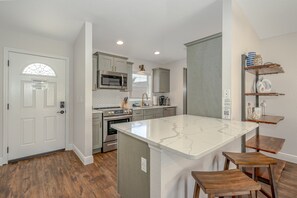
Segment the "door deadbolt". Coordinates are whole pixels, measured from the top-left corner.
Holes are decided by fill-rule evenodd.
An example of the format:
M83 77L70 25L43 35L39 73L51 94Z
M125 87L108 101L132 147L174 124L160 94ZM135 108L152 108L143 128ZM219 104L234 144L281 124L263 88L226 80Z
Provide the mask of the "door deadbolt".
M64 114L66 112L63 110L59 111L56 113Z

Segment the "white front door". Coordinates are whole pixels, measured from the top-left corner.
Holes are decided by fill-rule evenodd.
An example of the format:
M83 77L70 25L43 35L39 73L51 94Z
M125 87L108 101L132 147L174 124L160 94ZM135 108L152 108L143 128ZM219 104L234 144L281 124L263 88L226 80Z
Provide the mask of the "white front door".
M24 157L48 152L65 148L65 138L66 134L65 121L65 108L61 105L65 100L65 72L66 60L14 52L9 52L8 56L10 64L9 67L9 91L8 130L8 148L9 146L8 160L16 159Z

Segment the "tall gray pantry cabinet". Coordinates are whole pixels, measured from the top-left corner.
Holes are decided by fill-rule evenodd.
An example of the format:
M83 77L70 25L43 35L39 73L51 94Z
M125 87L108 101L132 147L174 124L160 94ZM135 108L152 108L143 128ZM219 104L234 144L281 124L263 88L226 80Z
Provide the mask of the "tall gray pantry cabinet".
M187 114L194 115L219 118L223 117L222 116L222 35L223 34L220 33L210 36L185 44L187 48Z

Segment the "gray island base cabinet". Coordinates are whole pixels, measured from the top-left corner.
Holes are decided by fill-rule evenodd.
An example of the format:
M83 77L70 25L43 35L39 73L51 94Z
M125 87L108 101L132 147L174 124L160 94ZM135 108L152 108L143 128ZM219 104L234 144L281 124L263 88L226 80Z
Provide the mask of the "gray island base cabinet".
M192 170L202 171L219 170L223 170L224 160L222 155L222 151L240 151L241 142L240 137L259 127L257 123L235 121L188 115L179 115L170 117L117 124L111 126L118 131L118 191L122 198L132 198L136 197L147 198L193 198L194 181L190 174ZM201 197L207 197L202 191L200 193Z

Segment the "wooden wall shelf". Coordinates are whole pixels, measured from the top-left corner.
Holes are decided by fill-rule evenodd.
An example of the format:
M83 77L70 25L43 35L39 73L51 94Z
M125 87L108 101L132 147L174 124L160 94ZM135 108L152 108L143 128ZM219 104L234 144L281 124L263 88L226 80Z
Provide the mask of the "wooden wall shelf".
M245 69L247 72L257 75L262 75L273 74L284 73L284 71L282 67L278 64L269 64L265 65L251 66L246 66Z
M279 152L283 146L285 139L273 137L260 135L258 136L256 135L250 139L246 142L246 147L271 153L275 154Z
M245 93L246 96L282 96L286 94L281 93L271 92L269 93Z
M276 124L282 120L284 120L284 117L282 116L277 116L265 115L263 116L262 116L258 119L247 119L247 121L260 123L271 124Z

